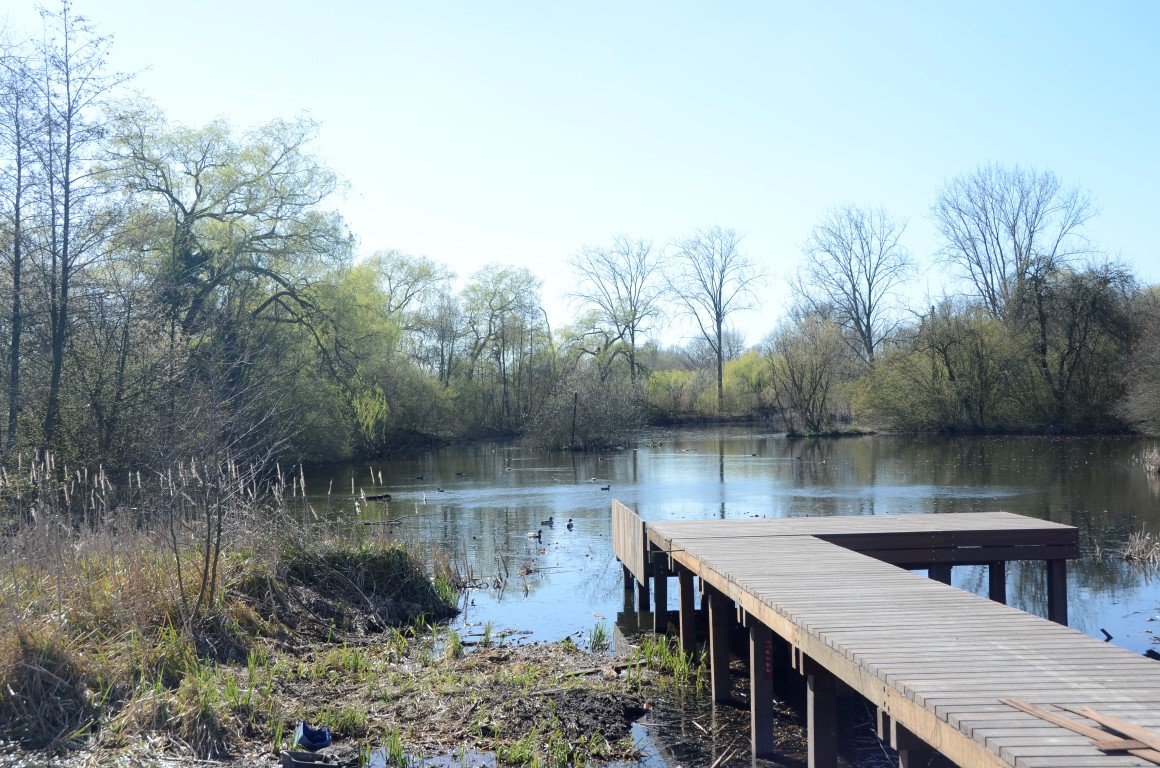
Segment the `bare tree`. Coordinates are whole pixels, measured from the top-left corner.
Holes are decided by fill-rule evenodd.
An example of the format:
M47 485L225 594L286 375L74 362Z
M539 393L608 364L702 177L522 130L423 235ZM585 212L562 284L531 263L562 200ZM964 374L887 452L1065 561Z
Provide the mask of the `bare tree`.
M696 337L689 340L686 345L672 350L677 356L683 368L690 370L701 370L713 367L716 362L716 350L704 337ZM746 351L745 337L740 331L732 327L726 327L723 332L721 343L724 362L739 358Z
M701 334L709 344L716 356L718 409L723 408L723 368L727 317L737 311L749 308L754 298L752 288L761 278L756 266L739 248L741 239L734 230L715 227L696 231L694 235L677 243L677 253L674 273L669 279L669 286L687 314L694 319Z
M942 189L932 209L932 215L944 240L941 255L945 262L961 271L972 283L988 311L996 317L1007 319L1012 305L1029 282L1043 279L1074 258L1089 252L1088 242L1081 234L1082 227L1094 214L1090 199L1078 188L1065 189L1054 173L1016 167L1010 170L997 165L981 166L971 174L955 178Z
M806 262L791 283L792 292L815 313L827 307L842 328L854 352L866 362L872 362L881 343L895 330L899 321L889 313L895 289L914 272L914 262L900 240L906 228L905 222L897 222L882 210L845 205L830 210L814 228L803 248Z
M638 367L636 352L641 338L651 322L660 314L663 289L657 278L663 263L663 254L654 248L650 241L632 239L620 234L608 248L586 248L569 262L579 275L578 285L572 296L597 310L598 322L607 326L613 339L624 344L623 353L628 363L631 383L635 384Z

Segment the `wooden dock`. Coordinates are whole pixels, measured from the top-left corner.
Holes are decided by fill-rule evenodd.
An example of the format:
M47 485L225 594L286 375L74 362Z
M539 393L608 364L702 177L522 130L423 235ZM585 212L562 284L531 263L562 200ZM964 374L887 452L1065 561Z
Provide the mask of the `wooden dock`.
M614 500L612 544L626 572L626 589L635 582L643 607L648 605L650 579L656 600L655 629L667 630L668 579L678 578L681 643L688 649L695 640L696 595L700 593L709 613L709 651L714 699L728 699L729 634L738 622L748 629L753 754L772 753L772 682L775 675L800 674L806 676L810 766L828 768L836 764L836 697L844 685L878 709L879 736L898 750L903 768L938 752L961 766L1112 768L1153 765L1143 744L1122 741L1118 752L1096 747L1093 738L1010 705L1009 700L1026 702L1068 719L1063 724L1099 728L1094 721L1060 709L1085 707L1153 729L1160 728L1160 664L1067 628L1066 559L1078 557L1078 532L1072 527L1006 513L646 522ZM1049 620L1005 606L1005 563L1014 560L1044 561L1047 574ZM983 563L989 567L989 600L948 586L952 566ZM927 570L930 579L907 569Z

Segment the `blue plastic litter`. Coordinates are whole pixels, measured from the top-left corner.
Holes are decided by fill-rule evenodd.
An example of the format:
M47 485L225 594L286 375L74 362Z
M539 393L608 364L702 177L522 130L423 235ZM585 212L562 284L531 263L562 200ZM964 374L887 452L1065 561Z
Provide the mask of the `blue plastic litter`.
M329 727L323 726L314 729L304 721L300 721L295 732L293 744L311 752L330 746L332 741Z

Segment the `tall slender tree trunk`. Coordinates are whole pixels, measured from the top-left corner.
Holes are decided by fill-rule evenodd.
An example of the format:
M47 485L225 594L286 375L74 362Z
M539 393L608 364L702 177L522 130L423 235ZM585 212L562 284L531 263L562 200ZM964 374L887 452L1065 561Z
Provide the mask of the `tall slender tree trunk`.
M20 115L19 94L16 94L17 102L14 106L16 115L15 134L15 155L14 178L12 284L13 296L10 319L10 366L8 388L9 411L5 444L7 451L13 451L16 445L21 397L21 348L24 319L22 300L22 275L24 254L23 213L22 209L24 188L23 125Z
M14 450L17 436L21 395L21 347L23 326L22 287L22 255L19 193L15 207L16 223L14 230L14 242L12 274L13 300L10 321L11 328L10 345L10 371L8 391L9 408L5 446L8 451Z
M718 414L723 413L723 320L719 317L716 322L717 393Z
M46 448L53 447L57 420L59 413L59 399L69 315L70 252L72 187L71 180L71 116L66 114L64 128L64 142L62 158L60 233L59 242L54 246L51 311L51 365L50 378L43 429L43 443Z

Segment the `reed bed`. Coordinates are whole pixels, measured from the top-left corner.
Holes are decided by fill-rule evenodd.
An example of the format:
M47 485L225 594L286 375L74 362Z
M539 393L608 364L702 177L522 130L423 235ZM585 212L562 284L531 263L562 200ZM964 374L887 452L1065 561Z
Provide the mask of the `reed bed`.
M381 527L350 526L345 530L317 523L305 500L303 473L194 460L162 471L128 473L116 481L105 472L57 466L51 454L0 468L0 684L0 733L36 749L60 750L96 737L112 741L147 731L161 731L186 744L201 757L215 757L227 752L230 732L283 727L270 675L261 676L271 648L310 641L332 642L452 616L462 572L452 557L430 558L437 572L431 577L420 559L392 539Z
M1160 448L1155 448L1145 452L1142 457L1142 462L1145 469L1149 474L1156 475L1160 475Z
M1160 538L1142 527L1139 531L1130 534L1126 545L1122 553L1125 560L1133 562L1148 565L1160 564Z

